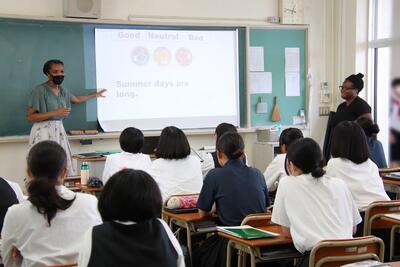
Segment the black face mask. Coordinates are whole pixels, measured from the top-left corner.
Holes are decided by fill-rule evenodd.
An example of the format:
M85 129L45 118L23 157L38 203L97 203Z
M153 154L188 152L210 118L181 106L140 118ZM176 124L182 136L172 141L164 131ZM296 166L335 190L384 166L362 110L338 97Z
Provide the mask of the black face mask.
M60 85L62 83L64 79L64 75L55 75L57 76L52 76L52 80L56 85Z

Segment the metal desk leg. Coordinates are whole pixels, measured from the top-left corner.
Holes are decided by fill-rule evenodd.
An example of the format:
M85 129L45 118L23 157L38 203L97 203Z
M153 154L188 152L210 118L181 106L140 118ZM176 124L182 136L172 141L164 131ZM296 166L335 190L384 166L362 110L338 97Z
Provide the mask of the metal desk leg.
M391 230L390 243L390 256L389 260L392 261L393 259L394 253L395 239L395 235L398 229L400 229L400 225L397 225L393 226Z
M252 249L249 250L249 251L251 262L251 267L256 267L256 259L254 253Z
M193 266L192 257L192 242L191 237L190 226L187 222L183 223L185 224L187 239L187 244L188 250L190 261L191 266Z
M231 263L232 249L232 242L230 239L227 245L227 249L226 262L226 267L231 267ZM241 267L239 264L238 267Z

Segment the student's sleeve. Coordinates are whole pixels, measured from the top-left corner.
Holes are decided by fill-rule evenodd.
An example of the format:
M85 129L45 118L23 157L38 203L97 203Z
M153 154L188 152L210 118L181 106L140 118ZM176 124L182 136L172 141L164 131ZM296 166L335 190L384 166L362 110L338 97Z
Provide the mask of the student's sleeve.
M377 141L377 154L379 158L379 160L378 164L379 168L387 168L387 164L384 152L383 147L381 142Z
M211 173L209 173L206 177L203 184L198 200L197 204L197 208L207 212L211 211L213 205L215 200L216 188L215 180Z
M260 178L261 185L263 189L265 198L266 207L269 207L271 203L270 202L269 194L268 192L269 190L267 186L266 182L264 178L264 175L257 169L256 169Z
M163 220L159 219L159 220L167 233L168 236L178 255L177 263L177 267L185 267L185 262L182 250L180 245L178 241L174 235L169 227Z
M93 229L91 227L90 229L86 231L81 242L78 259L78 266L81 267L87 267L90 259L92 246L92 233Z
M361 219L360 213L356 205L352 195L346 184L344 184L346 193L348 197L348 201L351 206L351 210L353 215L353 226L357 226L358 224L362 222L362 217Z
M290 222L285 205L285 198L287 187L287 186L284 179L283 179L280 184L277 191L275 198L271 221L275 223L285 227L290 228Z
M21 266L22 261L21 260L17 260L12 257L12 253L13 249L16 245L16 233L18 230L16 226L18 223L13 217L13 213L9 210L5 217L3 226L1 234L1 255L4 266L10 267L14 267Z
M108 156L106 159L103 172L102 179L103 184L104 186L112 174L111 173L112 165L111 158Z
M278 182L282 175L283 175L282 170L285 167L280 165L282 165L282 161L277 157L275 157L273 161L269 164L264 173L264 175L267 187L269 191L275 191L277 188Z
M326 169L326 174L331 177L335 177L339 178L341 177L338 177L336 169L339 167L335 166L335 162L334 164L335 159L332 159L328 161Z

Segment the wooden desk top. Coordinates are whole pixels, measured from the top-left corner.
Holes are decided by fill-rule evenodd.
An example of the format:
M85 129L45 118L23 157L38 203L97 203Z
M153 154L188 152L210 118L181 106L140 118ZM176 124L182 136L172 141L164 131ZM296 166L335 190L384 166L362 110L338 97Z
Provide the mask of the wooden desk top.
M163 210L164 217L165 216L166 216L170 218L187 222L205 221L210 220L216 219L213 217L207 217L203 218L199 216L198 212L188 213L177 214L175 213Z
M387 216L383 216L381 217L380 218L380 219L385 221L388 222L395 224L400 224L400 220L398 219L392 218Z
M384 174L382 177L383 183L389 185L393 185L400 186L400 179L386 178Z
M103 187L97 188L90 187L83 185L78 185L75 187L79 188L81 191L92 192L90 193L101 192L103 189Z
M257 227L259 229L268 231L276 233L277 233L281 236L267 238L248 240L239 238L222 232L218 232L218 236L219 235L223 237L251 247L263 247L267 246L284 245L292 244L293 243L290 235L285 235L281 226L279 225L267 225L269 226Z

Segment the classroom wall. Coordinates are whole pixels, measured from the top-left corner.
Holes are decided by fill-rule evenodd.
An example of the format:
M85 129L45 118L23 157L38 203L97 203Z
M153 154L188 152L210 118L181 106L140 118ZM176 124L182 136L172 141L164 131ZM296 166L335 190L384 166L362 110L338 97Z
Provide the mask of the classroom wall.
M129 16L134 19L143 20L150 20L154 22L173 21L195 23L203 23L207 21L212 23L223 20L233 23L243 24L243 23L268 25L266 18L270 16L278 16L278 0L254 0L250 1L236 0L171 0L167 1L161 0L103 0L102 19L120 19L125 20ZM337 31L338 15L340 18L343 5L338 7L335 0L304 0L305 6L305 22L310 25L308 39L309 49L308 62L309 68L308 72L310 94L308 99L310 106L308 113L310 135L322 144L325 132L326 117L318 117L319 90L322 82L327 81L336 90L339 78L336 61L337 53L338 38L342 33ZM14 14L20 16L45 16L62 17L62 0L0 0L0 14ZM24 172L27 143L0 143L0 175L16 181L22 183ZM118 149L118 139L111 140L98 140L89 146L83 146L76 141L71 142L73 153L77 153L99 149ZM189 140L192 146L196 148L214 143L214 135L189 136ZM354 71L355 48L341 56L341 66L348 66L347 71ZM252 145L256 139L255 133L244 133L243 135L250 163L252 160ZM346 16L351 17L351 12L355 12L355 0L337 0L343 2L351 2ZM355 21L350 20L342 28L355 30ZM159 15L163 19L156 19Z

